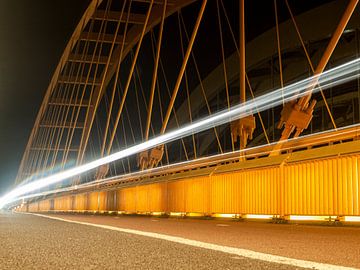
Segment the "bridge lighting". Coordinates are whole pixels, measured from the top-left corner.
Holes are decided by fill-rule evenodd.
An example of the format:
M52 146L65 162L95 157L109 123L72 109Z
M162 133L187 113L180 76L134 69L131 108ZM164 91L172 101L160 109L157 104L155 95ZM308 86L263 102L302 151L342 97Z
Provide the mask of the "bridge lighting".
M269 215L253 214L248 214L243 218L252 219L271 219L275 216L273 215Z
M345 222L360 222L360 216L345 216L344 219Z
M282 104L313 92L319 91L319 87L313 87L318 84L321 85L322 89L326 89L352 80L359 77L360 63L360 58L328 70L319 75L313 76L255 98L246 102L224 110L198 121L193 122L193 123L153 138L147 141L127 148L107 156L65 171L57 173L29 183L19 186L0 198L0 209L6 205L16 200L21 196L81 174L94 169L98 167L124 158L172 141L236 120L251 115L252 110L256 107L258 111L263 111Z
M212 217L217 218L236 218L236 214L223 214L219 213L217 214L213 214Z
M336 220L337 216L312 216L294 215L290 215L289 218L289 220L300 221L332 221Z

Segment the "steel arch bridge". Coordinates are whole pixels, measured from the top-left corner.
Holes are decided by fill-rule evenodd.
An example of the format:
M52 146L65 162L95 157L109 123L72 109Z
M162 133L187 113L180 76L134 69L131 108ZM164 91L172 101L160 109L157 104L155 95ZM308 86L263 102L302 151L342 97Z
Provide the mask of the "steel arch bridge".
M203 0L125 0L121 1L93 0L89 4L64 51L47 90L32 131L20 167L16 182L30 181L109 154L118 149L122 149L224 109L313 74L321 74L325 69L359 56L360 18L356 1L333 1L322 5L312 4L300 14L294 14L291 1L272 1L273 27L261 32L249 33L245 44L245 31L250 23L243 1ZM316 93L264 112L254 109L251 116L140 153L136 156L101 167L95 171L70 180L77 185L97 180L112 178L96 186L86 186L81 192L67 189L56 194L44 195L28 206L32 211L45 210L115 210L131 212L179 212L287 215L360 215L358 156L358 127L335 129L360 122L359 101L360 84L358 79L323 93ZM293 136L298 137L303 133L311 136L294 142L270 144ZM288 12L286 16L279 16L279 4ZM189 160L190 166L168 165ZM331 169L340 177L333 180L327 171ZM310 134L336 128L325 135ZM240 157L235 151L239 149L246 149ZM321 14L333 14L324 19ZM224 154L219 158L212 155Z

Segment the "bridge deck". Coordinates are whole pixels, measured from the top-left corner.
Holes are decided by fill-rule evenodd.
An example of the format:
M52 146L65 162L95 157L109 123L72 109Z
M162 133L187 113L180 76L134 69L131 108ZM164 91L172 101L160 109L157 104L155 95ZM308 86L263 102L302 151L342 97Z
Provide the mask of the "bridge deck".
M161 235L182 237L183 239L196 240L205 243L217 244L221 247L231 247L260 252L265 260L254 260L249 258L187 245L132 234L97 228L34 216L17 214L1 214L0 233L2 244L0 251L0 263L2 269L23 268L75 268L98 269L99 267L109 269L120 268L143 269L151 265L153 269L280 269L296 269L291 265L280 265L265 261L266 254L280 255L285 257L298 259L305 263L309 261L339 266L360 267L360 227L333 227L298 225L280 225L252 222L240 222L217 220L174 219L158 218L111 216L70 215L50 215L62 219L110 226L118 228L135 230L139 232L154 232Z
M245 258L217 251L209 250L152 238L75 224L71 224L59 221L34 216L9 214L0 214L0 237L1 241L0 254L0 269L123 269L166 269L296 269L295 267Z

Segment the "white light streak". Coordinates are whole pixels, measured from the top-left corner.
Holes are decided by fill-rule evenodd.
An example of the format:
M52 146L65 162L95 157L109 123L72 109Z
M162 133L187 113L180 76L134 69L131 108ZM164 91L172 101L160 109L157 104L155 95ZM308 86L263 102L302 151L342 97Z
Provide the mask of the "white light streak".
M238 156L249 151L254 152L254 150L262 151L262 148L266 148L274 146L279 143L286 142L292 142L305 139L311 137L320 135L324 137L324 139L331 140L335 136L348 134L353 132L350 128L359 128L360 124L355 124L336 129L336 135L332 133L335 129L310 134L295 138L292 138L285 141L276 141L269 144L256 146L231 152L224 153L198 158L194 160L189 160L144 170L102 179L95 180L78 185L36 193L20 197L16 200L22 200L59 193L73 191L79 191L83 189L94 187L105 183L110 184L126 180L137 177L146 176L171 169L175 169L181 166L181 170L192 169L196 160L197 165L215 159L224 162L234 160L234 156L240 157ZM274 151L265 151L261 152L257 152L254 154L247 154L246 157L260 156L264 154L269 154ZM291 147L284 147L280 150L285 151L293 150L295 148L290 146ZM306 146L311 146L311 143Z
M308 91L315 86L316 82L324 89L350 81L360 76L358 72L360 68L360 58L359 58L326 71L319 75L313 76L255 98L244 103L232 107L232 108L224 110L198 121L180 128L151 139L147 141L130 147L110 155L62 172L54 174L21 186L19 186L0 198L0 209L23 195L81 174L96 168L100 166L141 152L166 143L227 123L247 116L252 114L252 110L255 108L259 111L263 111L290 101L314 92L319 91L319 87L315 87L313 91Z

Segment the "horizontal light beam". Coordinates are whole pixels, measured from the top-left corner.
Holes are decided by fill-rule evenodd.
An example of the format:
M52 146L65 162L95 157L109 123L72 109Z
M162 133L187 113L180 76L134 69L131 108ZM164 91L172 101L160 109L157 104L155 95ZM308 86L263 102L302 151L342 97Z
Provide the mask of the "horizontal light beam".
M95 180L78 185L41 192L37 193L33 193L25 196L19 197L18 200L25 200L37 197L52 195L52 194L59 193L74 191L80 191L84 189L88 189L92 187L99 186L106 183L110 184L129 179L148 175L166 170L173 169L180 166L185 169L195 161L193 160L188 160L180 162L149 169L111 177L102 179ZM214 158L221 159L222 162L226 161L230 161L234 158L226 156L230 154L238 156L248 151L261 150L264 146L263 144L259 146L252 147L245 149L243 149L228 153L223 153L196 159L197 162L206 162ZM329 140L335 135L331 133L336 129L334 129L331 130L323 131L295 138L287 139L288 142L295 142L302 139L320 135ZM336 134L337 136L340 133L344 135L352 132L347 130L355 127L360 128L360 124L355 124L349 126L338 128ZM256 155L259 156L266 154L270 154L272 151L264 151L262 152L257 152ZM275 141L269 144L265 145L266 147L270 147L282 142ZM287 151L295 149L294 147L284 147L281 151ZM250 154L252 155L247 155L247 157L255 156L255 154ZM310 146L313 144L309 144L306 146Z

